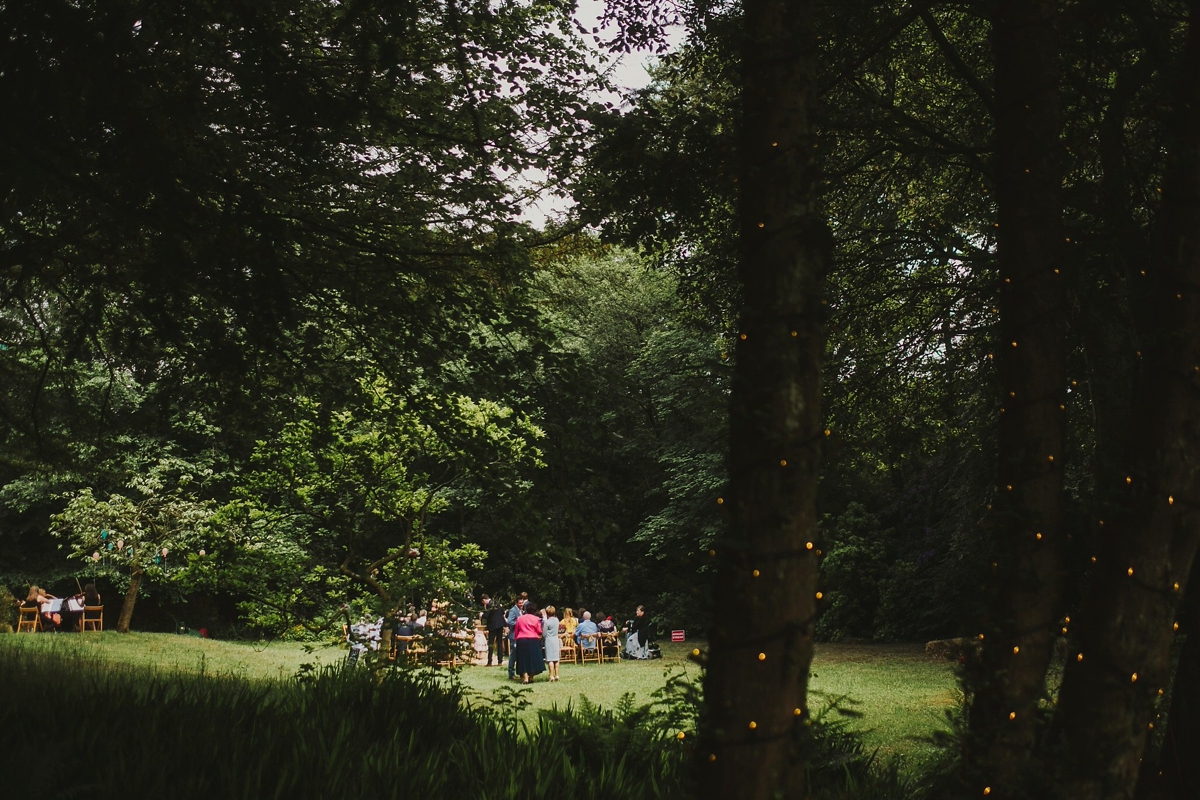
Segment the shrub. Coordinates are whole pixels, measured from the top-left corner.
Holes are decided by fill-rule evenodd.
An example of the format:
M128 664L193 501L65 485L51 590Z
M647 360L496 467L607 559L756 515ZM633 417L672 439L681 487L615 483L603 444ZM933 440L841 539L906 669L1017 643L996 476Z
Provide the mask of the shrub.
M10 633L14 631L17 617L17 610L19 607L19 601L6 587L0 586L0 633Z

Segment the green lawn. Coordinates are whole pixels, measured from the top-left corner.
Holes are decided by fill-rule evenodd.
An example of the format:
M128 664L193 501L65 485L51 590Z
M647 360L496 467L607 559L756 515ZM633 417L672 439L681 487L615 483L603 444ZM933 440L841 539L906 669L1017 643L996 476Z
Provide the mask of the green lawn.
M884 756L898 755L910 760L923 760L933 749L919 740L946 726L946 712L957 704L957 689L951 664L927 659L921 645L851 645L827 644L818 646L812 669L810 706L815 710L835 698L841 706L862 714L851 723L864 733L869 747L878 748ZM164 634L106 632L99 634L50 634L0 636L0 647L17 645L34 649L64 649L97 655L115 662L164 669L235 675L252 679L269 679L294 674L302 663L324 664L344 659L345 651L324 646L309 652L299 643L247 644ZM533 719L538 709L575 702L581 694L600 706L612 707L626 691L633 693L638 702L649 702L652 693L663 685L665 669L683 667L695 677L700 671L685 658L696 644L663 644L663 660L580 666L565 664L561 667L562 681L551 684L542 676L523 693L531 704L524 714ZM501 687L519 687L507 680L505 668L468 667L459 672L465 686L487 699Z

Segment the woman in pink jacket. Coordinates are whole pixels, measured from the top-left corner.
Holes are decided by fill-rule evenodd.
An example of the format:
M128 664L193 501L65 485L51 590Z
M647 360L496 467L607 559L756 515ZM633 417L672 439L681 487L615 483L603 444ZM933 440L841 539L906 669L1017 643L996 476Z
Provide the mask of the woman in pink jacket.
M538 613L538 609L533 602L527 602L522 615L518 617L514 627L515 641L517 649L516 658L516 672L522 675L522 682L529 685L532 677L542 673L545 669L542 651L542 620Z

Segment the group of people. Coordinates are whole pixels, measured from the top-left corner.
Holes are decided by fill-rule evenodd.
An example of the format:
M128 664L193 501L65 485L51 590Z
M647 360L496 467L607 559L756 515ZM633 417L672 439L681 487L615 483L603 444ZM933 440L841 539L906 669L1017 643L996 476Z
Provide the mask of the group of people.
M486 666L491 666L494 652L497 667L502 665L505 638L509 643L508 677L526 684L543 672L547 672L549 682L560 680L561 634L570 635L580 647L590 650L601 645L592 634L615 633L618 629L612 618L601 613L596 614L597 623L590 611L580 607L578 617L574 609L564 608L561 620L555 606L549 604L542 610L524 593L520 593L506 613L486 594L482 595L483 607L479 620L487 638ZM652 626L643 606L639 605L634 618L620 630L628 634L625 657L642 659L653 657L651 648Z
M84 608L102 605L101 598L94 584L89 583L82 587L81 592L64 600L50 594L42 588L36 585L31 586L27 597L21 604L22 608L38 608L42 630L47 632L70 631L77 630L84 615Z

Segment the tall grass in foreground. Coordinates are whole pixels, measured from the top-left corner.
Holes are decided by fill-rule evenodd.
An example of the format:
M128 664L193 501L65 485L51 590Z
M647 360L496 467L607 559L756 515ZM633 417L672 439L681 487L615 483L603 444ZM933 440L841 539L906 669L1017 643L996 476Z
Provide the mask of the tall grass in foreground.
M249 681L234 677L123 666L67 648L43 649L11 644L0 649L0 749L5 795L52 800L79 797L93 800L153 798L247 800L322 798L583 798L682 798L692 736L683 693L661 697L658 706L635 706L629 698L610 711L591 706L545 712L532 730L524 728L510 708L497 710L468 696L461 684L427 672L324 669L278 681ZM858 738L835 725L813 725L813 797L911 800L915 791L895 770L877 769ZM510 702L520 695L508 690Z

